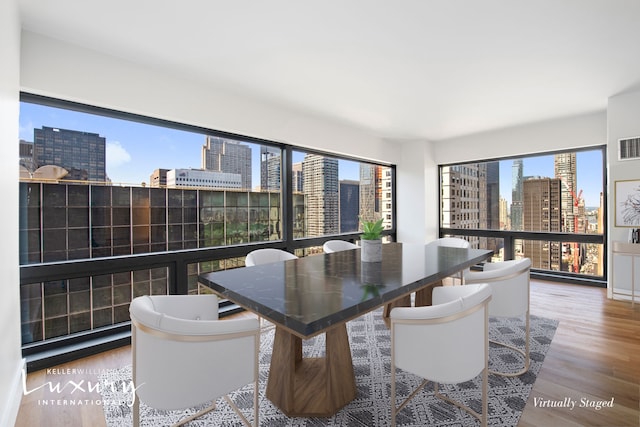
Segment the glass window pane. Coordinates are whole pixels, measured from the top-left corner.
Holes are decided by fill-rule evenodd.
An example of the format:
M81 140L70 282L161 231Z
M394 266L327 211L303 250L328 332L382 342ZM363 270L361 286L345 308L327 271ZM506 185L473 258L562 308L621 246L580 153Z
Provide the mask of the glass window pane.
M555 233L604 234L605 214L602 199L604 184L603 159L604 152L602 148L522 157L513 159L440 166L440 210L441 226L445 228ZM528 257L532 259L532 268L536 269L602 276L604 269L602 255L603 245L595 243L568 243L559 241L514 239L511 245L512 253L504 255L504 241L488 239L486 248L499 253L501 259ZM482 247L478 237L467 236L473 247Z
M598 216L602 216L601 207L601 195L603 191L603 151L599 149L524 157L515 159L442 166L440 170L441 226L447 228L455 228L593 233L602 234L603 230L597 230Z
M20 116L20 264L80 260L88 258L124 256L114 262L114 270L122 271L120 262L129 263L129 255L279 240L284 236L282 184L283 171L292 169L291 200L294 238L359 232L359 216L383 219L386 229L393 227L393 168L298 151L290 164L283 164L283 150L279 145L236 136L224 137L193 132L153 124L153 118L141 123L135 116L128 120L72 110L22 102ZM138 295L167 294L169 286L168 266L150 270L138 270L25 285L20 288L23 343L30 343L128 321L128 304ZM187 293L210 292L199 288L197 280L198 273L244 266L244 257L188 263ZM320 252L322 247L316 246L297 250L300 256Z
M391 229L393 225L392 169L388 167L308 153L293 151L294 226L294 237L312 237L357 232L360 228L359 217L369 220L383 219L384 229Z
M237 137L221 137L134 121L26 102L22 102L20 120L24 125L20 145L21 208L26 214L21 214L21 261L27 262L136 254L147 252L217 246L228 244L282 239L280 188L282 169L282 151L280 147L262 145ZM71 246L67 247L67 239L44 231L56 229L66 235L70 228L88 228L92 233L76 233ZM83 235L87 243L77 241ZM40 243L46 249L41 255Z

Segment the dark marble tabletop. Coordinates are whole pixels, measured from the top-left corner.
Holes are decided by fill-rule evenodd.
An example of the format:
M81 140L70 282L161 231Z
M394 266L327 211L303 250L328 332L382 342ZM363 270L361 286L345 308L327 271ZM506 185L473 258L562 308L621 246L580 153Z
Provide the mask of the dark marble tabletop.
M327 254L313 255L294 260L203 274L199 276L199 282L211 288L218 294L303 337L310 337L335 324L351 319L374 309L486 259L493 253L488 250L466 249L413 244L389 243L383 245L383 261L378 263L360 262L360 248Z

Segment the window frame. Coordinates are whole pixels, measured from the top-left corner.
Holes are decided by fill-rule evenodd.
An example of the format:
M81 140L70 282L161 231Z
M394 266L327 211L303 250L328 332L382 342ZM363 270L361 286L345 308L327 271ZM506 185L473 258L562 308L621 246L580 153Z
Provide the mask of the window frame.
M281 149L282 157L281 207L282 211L282 239L262 242L193 249L173 250L67 261L45 262L20 265L20 288L36 283L73 279L164 267L168 269L168 294L186 294L189 290L189 266L198 263L243 257L252 250L264 248L275 248L295 252L306 248L322 246L325 241L337 238L348 240L359 239L360 232L346 233L306 238L294 238L294 200L292 190L292 154L294 150L335 158L388 167L391 175L392 187L385 191L391 191L392 215L392 227L382 233L390 239L396 241L396 165L381 162L377 163L351 156L345 156L310 148L176 122L24 92L20 92L20 102L31 103L85 113L101 115L107 117L208 135L239 140ZM22 345L23 357L27 358L27 369L31 371L44 368L130 343L130 321L50 339ZM229 303L227 307L220 308L227 312L235 312L240 308Z
M505 161L568 153L575 153L599 150L602 155L602 192L606 192L607 186L607 145L601 145L521 155L508 156L497 158L479 159L457 163L438 164L438 175L437 180L439 211L439 236L444 237L453 235L462 237L466 236L500 238L504 239L504 260L514 259L516 239L544 241L552 241L603 244L603 276L568 272L564 271L555 271L536 269L531 269L531 277L537 279L593 286L606 288L608 271L607 249L608 221L607 197L603 197L602 205L603 219L603 227L602 234L581 234L566 232L548 232L499 230L472 228L458 228L444 227L442 222L443 214L442 170L446 167L470 165L493 162Z

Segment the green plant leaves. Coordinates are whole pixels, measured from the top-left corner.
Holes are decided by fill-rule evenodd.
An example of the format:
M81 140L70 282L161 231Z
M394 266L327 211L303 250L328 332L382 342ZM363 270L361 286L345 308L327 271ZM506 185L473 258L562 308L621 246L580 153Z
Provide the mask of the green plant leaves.
M377 221L361 221L363 229L363 233L361 238L365 240L376 240L381 238L381 234L384 229L382 225L384 219L380 219Z

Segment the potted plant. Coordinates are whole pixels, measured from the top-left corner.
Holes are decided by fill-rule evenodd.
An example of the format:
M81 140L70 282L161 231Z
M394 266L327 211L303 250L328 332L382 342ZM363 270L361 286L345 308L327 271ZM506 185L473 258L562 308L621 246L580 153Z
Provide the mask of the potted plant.
M382 282L382 262L361 262L361 283L360 287L363 291L362 301L372 298L379 297L381 292L385 286Z
M376 221L367 221L361 219L362 228L363 232L361 236L361 261L366 262L378 262L382 261L382 245L381 234L384 229L382 225L384 219L380 219Z

